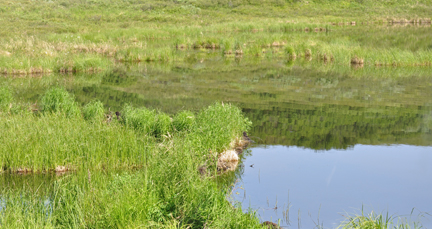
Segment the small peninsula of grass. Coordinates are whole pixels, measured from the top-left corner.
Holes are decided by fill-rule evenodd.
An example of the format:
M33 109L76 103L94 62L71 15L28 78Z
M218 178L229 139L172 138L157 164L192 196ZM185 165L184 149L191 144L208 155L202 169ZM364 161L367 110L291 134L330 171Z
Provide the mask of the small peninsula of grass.
M252 214L244 214L241 209L234 209L226 199L229 189L218 186L216 164L218 153L229 148L232 141L250 127L250 123L236 106L221 103L217 103L196 114L186 111L180 112L172 117L164 113L149 109L126 106L117 118L115 113L106 112L99 101L93 101L83 107L77 106L73 96L61 88L52 88L41 97L42 105L32 111L27 107L14 102L7 88L1 88L1 110L0 159L3 176L17 174L33 173L51 174L60 166L73 171L44 189L43 194L38 190L29 190L23 189L18 193L8 189L1 189L0 216L0 225L10 228L32 227L45 228L70 227L75 228L134 228L138 227L197 228L209 227L216 228L260 228L259 220ZM208 178L199 173L198 168L205 163L209 172ZM45 204L44 199L48 199L49 204Z
M180 112L172 117L162 112L145 108L136 108L130 105L125 105L121 111L105 111L102 103L98 101L92 101L81 108L75 101L73 95L69 94L65 89L56 87L49 90L40 98L42 104L37 107L14 103L10 91L3 86L1 100L2 108L0 125L4 131L1 132L0 156L1 166L4 172L30 171L35 172L45 172L53 170L58 166L68 166L73 170L112 170L122 168L143 168L154 155L168 154L182 150L186 151L195 162L197 166L205 162L228 148L232 141L250 127L250 123L242 114L239 108L229 104L217 103L196 114L186 111Z

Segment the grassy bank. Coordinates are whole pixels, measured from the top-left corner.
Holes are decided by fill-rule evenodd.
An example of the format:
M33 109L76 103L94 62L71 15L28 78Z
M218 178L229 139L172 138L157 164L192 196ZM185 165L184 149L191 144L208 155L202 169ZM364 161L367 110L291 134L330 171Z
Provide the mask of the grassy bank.
M41 97L42 105L36 114L27 107L18 107L7 88L2 88L0 101L2 105L0 127L2 125L0 159L4 177L9 173L53 173L60 165L75 172L46 185L42 188L16 190L8 185L1 189L0 222L1 227L16 228L28 227L49 228L65 227L82 228L134 228L138 227L165 228L201 228L205 227L220 228L232 228L259 227L259 220L252 214L245 214L239 209L235 209L226 201L227 189L218 186L215 163L218 153L229 147L230 142L243 131L248 129L250 124L242 115L239 109L231 105L218 103L211 106L196 114L186 111L180 112L172 117L154 110L125 106L118 121L114 113L111 122L101 103L97 101L92 102L83 107L77 105L72 95L61 88L50 89ZM197 167L207 164L211 177L203 177L199 172Z
M204 51L215 50L222 56L230 57L243 56L288 58L298 57L319 59L325 62L348 64L356 57L363 60L366 65L416 66L431 65L432 55L428 47L423 47L417 50L408 50L404 47L372 47L383 40L394 40L389 38L356 39L354 35L348 40L333 32L347 30L352 34L350 27L356 25L361 28L359 34L366 33L379 23L384 24L402 19L410 20L409 26L421 27L430 26L430 10L432 6L429 1L329 1L287 1L273 0L264 5L249 1L172 1L79 1L66 0L62 1L0 1L0 19L3 29L0 37L0 73L5 74L36 74L54 72L97 72L113 67L116 62L161 62L165 63L184 61L187 55L179 53L176 49L185 50L197 49ZM376 23L370 27L361 27L362 23ZM334 34L333 39L322 39L327 34Z
M180 112L172 117L162 112L145 108L135 108L126 104L118 116L112 111L105 111L102 103L98 101L92 101L81 108L75 101L74 96L61 88L54 88L49 90L40 98L41 103L38 107L34 107L15 103L11 91L3 86L1 90L2 117L0 125L3 127L0 160L4 171L16 171L20 169L27 169L36 172L40 172L54 169L58 166L71 166L74 170L91 168L104 169L112 169L124 167L143 167L150 156L160 151L172 152L178 143L194 157L200 158L211 150L216 153L227 149L231 141L236 137L240 136L241 132L248 129L250 124L242 115L239 109L230 105L217 104L208 108L197 114L185 111Z

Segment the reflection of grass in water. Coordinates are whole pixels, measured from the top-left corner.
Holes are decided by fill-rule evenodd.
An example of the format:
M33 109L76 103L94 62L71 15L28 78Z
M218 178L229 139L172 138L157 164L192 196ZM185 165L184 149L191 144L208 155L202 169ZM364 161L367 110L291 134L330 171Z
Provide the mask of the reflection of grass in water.
M125 70L121 69L114 69L114 70L106 72L102 79L102 84L104 84L116 86L128 86L137 82L137 76L127 72Z

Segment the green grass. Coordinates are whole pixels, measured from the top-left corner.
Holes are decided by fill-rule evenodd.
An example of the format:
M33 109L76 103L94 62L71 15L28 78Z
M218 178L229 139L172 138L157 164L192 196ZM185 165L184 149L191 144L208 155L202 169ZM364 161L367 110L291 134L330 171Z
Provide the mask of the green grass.
M68 227L77 228L134 228L138 227L165 228L202 228L206 226L214 228L260 228L259 222L253 213L246 214L239 208L233 208L226 198L229 192L218 185L217 177L202 177L196 168L205 163L210 166L216 162L209 161L209 149L216 153L228 148L231 141L249 128L250 123L234 105L217 103L195 114L185 111L175 114L174 123L166 113L143 108L135 108L128 105L124 107L122 121L101 122L103 106L99 101L93 101L82 108L78 106L79 115L64 115L77 106L71 95L61 88L56 87L47 91L42 98L43 108L37 115L29 111L17 114L2 113L0 125L3 130L0 136L0 161L3 172L14 173L25 168L34 173L50 173L58 166L66 166L75 172L58 179L42 189L36 188L14 190L16 186L0 190L1 196L0 224L4 227L13 228L29 227L48 228Z
M368 214L364 214L363 209L361 214L355 214L350 216L346 216L346 220L343 222L341 224L338 228L345 229L390 229L388 228L397 229L419 229L423 227L419 221L414 221L411 219L412 215L412 211L410 217L396 216L391 216L387 214L377 213L373 211ZM419 216L420 218L425 216L422 212Z
M219 153L227 148L232 140L250 127L250 122L242 116L240 109L229 104L215 104L200 112L196 116L189 112L181 112L175 116L174 121L169 115L162 112L145 108L136 108L126 104L123 110L121 119L117 120L115 114L106 113L113 118L106 118L103 104L99 101L93 101L87 104L82 108L75 102L74 97L63 88L55 87L46 92L42 97L42 110L34 115L27 107L22 113L12 114L3 111L0 126L6 130L1 133L0 159L3 170L13 172L26 168L36 172L40 172L53 170L58 166L67 166L75 170L81 170L89 168L104 169L127 168L143 166L146 160L146 155L151 155L158 142L169 145L178 134L183 141L187 141L188 151L192 155L199 157L205 154L210 148ZM167 150L176 150L171 147Z
M106 118L103 103L97 100L94 100L84 106L82 111L83 115L83 118L86 120L94 122L100 122L104 121L104 118Z
M13 96L12 93L8 87L0 87L0 109L1 111L6 113L9 112L10 108L10 104L11 104L13 100Z
M386 33L373 33L374 36L367 36L370 28L347 26L337 26L341 22L357 21L357 24L373 22L385 23L399 18L408 19L422 19L422 23L412 24L421 27L430 24L427 18L432 6L429 1L349 1L345 0L333 1L290 1L272 0L263 5L253 1L189 1L172 2L153 0L147 2L137 1L127 1L117 2L108 0L94 1L78 1L66 0L49 2L40 0L34 1L0 1L1 21L4 29L0 33L0 73L14 75L47 73L52 72L97 72L113 68L116 62L156 62L167 63L183 61L183 55L175 51L181 45L190 49L194 48L206 51L215 49L222 54L240 52L247 56L269 56L281 58L288 58L284 53L266 47L274 43L286 42L299 55L312 48L315 58L319 58L319 54L334 55L337 62L348 64L352 55L359 55L371 64L392 65L430 65L432 60L429 47L409 51L403 46L386 53L388 41L406 43L410 41L427 40L427 36L408 33L412 38L403 40L381 36L393 36ZM339 35L322 39L322 34L327 34L348 30L352 40L347 44L337 39ZM378 49L371 47L377 44L383 45Z

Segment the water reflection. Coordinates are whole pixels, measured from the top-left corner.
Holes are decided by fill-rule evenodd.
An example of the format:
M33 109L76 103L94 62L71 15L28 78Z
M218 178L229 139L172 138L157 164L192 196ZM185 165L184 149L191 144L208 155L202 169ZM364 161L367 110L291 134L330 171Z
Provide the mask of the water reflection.
M428 146L432 145L432 113L430 107L408 107L404 108L396 107L361 107L330 105L326 104L312 105L290 104L282 104L271 109L243 109L247 117L252 120L254 124L251 135L257 137L262 144L281 145L291 146L291 145L307 147L313 149L346 149L353 146L358 143L375 145L380 144L407 144Z
M281 225L299 228L299 219L301 228L314 228L317 224L332 228L337 227L347 214L358 213L363 206L366 213L373 211L408 216L414 207L413 218L414 222L420 212L432 212L432 200L429 195L432 191L432 181L429 177L432 173L432 147L425 147L405 145L374 146L368 145L357 145L347 150L338 150L320 151L299 147L273 146L252 148L251 156L245 158L243 162L244 168L240 181L236 183L232 197L236 201L240 201L244 209L251 208L257 210L263 221L281 219ZM426 229L432 227L431 218L422 218L421 222Z

